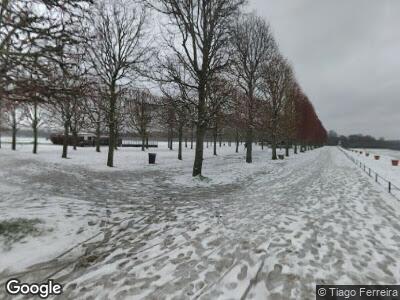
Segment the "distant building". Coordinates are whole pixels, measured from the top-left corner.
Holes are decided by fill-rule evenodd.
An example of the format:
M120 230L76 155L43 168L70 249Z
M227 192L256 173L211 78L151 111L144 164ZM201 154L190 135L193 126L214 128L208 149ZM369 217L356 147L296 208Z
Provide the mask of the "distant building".
M95 134L89 133L81 133L77 135L77 139L76 144L78 146L83 147L87 146L92 147L96 145L96 141L97 139ZM56 145L63 145L64 141L64 134L51 134L50 137L51 142ZM109 136L103 136L100 136L100 145L109 145ZM68 137L68 145L73 146L75 143L74 138L71 134ZM117 143L117 147L122 145L122 139L118 139Z

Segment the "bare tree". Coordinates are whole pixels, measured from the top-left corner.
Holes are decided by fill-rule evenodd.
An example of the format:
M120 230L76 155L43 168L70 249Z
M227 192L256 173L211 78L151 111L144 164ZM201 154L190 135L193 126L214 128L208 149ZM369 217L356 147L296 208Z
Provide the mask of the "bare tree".
M89 127L94 128L96 137L95 142L96 152L101 152L100 147L101 134L102 130L102 125L105 124L106 118L105 112L107 111L106 106L106 97L101 86L101 85L92 82L88 87L89 92L86 95L83 102L83 112L87 119L89 124L88 125Z
M0 98L10 101L27 102L42 102L43 100L60 101L61 89L67 94L71 93L61 86L62 80L56 80L58 85L53 81L57 72L59 76L65 69L65 48L80 42L80 32L77 28L83 12L91 0L19 0L15 1L3 0L0 6ZM37 151L37 139L34 139L34 152ZM54 73L56 64L59 70Z
M220 78L216 78L209 84L208 91L210 113L210 126L213 132L213 154L217 156L217 140L220 136L220 147L221 145L221 133L222 127L227 109L231 106L234 100L234 95L232 87L226 80Z
M230 127L234 130L235 152L238 153L239 149L240 140L243 132L246 128L246 110L247 112L246 106L245 95L237 90L238 89L233 89L232 94L232 100L230 106L229 118L228 123Z
M166 53L159 63L163 82L174 82L194 90L197 94L197 98L191 98L190 102L195 111L196 143L195 158L193 168L193 176L197 176L202 174L204 138L209 122L208 92L207 88L211 81L228 66L230 61L228 42L229 38L229 28L245 0L161 0L157 1L146 0L154 9L168 17L168 35L170 39L165 40L169 53ZM185 69L185 77L180 76L182 72L176 67Z
M288 86L285 92L286 96L286 100L284 104L281 121L279 126L282 138L285 142L285 155L289 157L289 148L293 145L295 141L296 127L296 103L295 103L297 95L298 95L299 87L296 81L294 79Z
M191 99L189 98L195 97L185 85L178 85L176 89L168 90L165 86L161 86L161 90L164 96L161 100L164 112L169 116L169 119L173 118L172 123L177 127L178 135L178 159L181 160L183 159L182 151L183 133L184 129L193 119L193 112L192 107L190 104Z
M138 75L142 66L149 54L149 44L145 42L145 18L146 14L144 9L133 7L126 1L102 1L97 8L92 14L90 21L90 36L94 37L90 44L88 51L90 63L99 79L106 89L107 100L108 104L107 116L108 120L109 142L107 166L113 167L114 163L114 151L116 144L117 127L116 120L118 100L121 96L121 91L122 87L132 82Z
M28 1L24 0L16 1L2 0L0 4L0 98L12 99L10 91L7 87L11 84L16 85L20 80L19 76L22 69L26 68L33 57L40 55L44 48L39 46L49 39L49 35L58 27L49 24L49 20L46 12L38 13L37 6L40 1Z
M70 131L73 126L74 113L79 113L78 105L80 107L87 91L88 82L86 78L87 70L82 62L83 57L80 48L66 44L62 40L60 47L60 55L57 61L51 63L52 67L50 72L49 70L49 77L48 110L53 113L54 117L58 116L64 130L62 158L67 158Z
M8 0L2 0L0 4L0 99L5 99L17 101L21 101L20 97L15 97L15 91L18 91L19 96L24 93L28 95L24 97L24 101L29 101L29 95L32 88L30 78L26 74L39 71L46 63L47 59L51 57L59 52L59 40L73 40L73 35L71 31L65 30L72 24L76 24L82 13L88 6L92 0ZM11 84L18 88L9 90Z
M11 150L16 150L16 137L18 129L25 117L24 111L21 103L14 101L7 101L5 107L6 107L5 112L5 119L6 117L7 125L11 128L12 136Z
M38 99L33 99L30 103L26 103L24 106L25 123L31 127L32 128L33 136L33 148L32 152L33 154L37 154L38 148L38 130L44 123L44 111Z
M81 130L87 126L87 120L84 108L84 96L80 97L78 97L74 99L74 103L71 107L72 109L70 126L70 130L72 134L73 150L77 150L78 143L79 141L78 135Z
M140 135L142 143L141 147L143 152L147 146L148 148L149 129L153 120L154 116L154 112L155 100L152 94L148 90L130 89L124 97L125 99L123 104L125 108L125 113L128 127L133 129Z
M1 136L2 138L3 125L5 120L4 109L3 101L1 99L0 102L0 149L2 145Z
M233 72L236 76L238 81L238 85L245 94L246 106L245 104L246 111L245 115L246 119L246 163L252 163L252 149L254 125L254 115L257 108L255 99L258 86L261 79L261 70L263 65L265 65L270 58L276 47L270 28L263 19L252 14L247 15L243 15L235 25L232 31L232 35L231 42L235 50L234 53L235 57L233 67Z
M266 101L267 109L269 113L269 120L267 121L270 132L271 138L272 158L273 160L277 159L276 149L278 140L278 134L279 124L282 118L283 110L285 106L285 102L288 101L288 96L287 92L293 81L293 74L292 69L288 62L278 53L267 63L263 65L261 74L262 78L261 90Z

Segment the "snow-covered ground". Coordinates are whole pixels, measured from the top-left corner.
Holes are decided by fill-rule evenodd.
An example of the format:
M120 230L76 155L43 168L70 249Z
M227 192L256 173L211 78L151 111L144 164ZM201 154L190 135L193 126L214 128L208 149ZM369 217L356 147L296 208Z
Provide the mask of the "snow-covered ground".
M400 160L400 151L384 149L353 149L364 153L354 152L348 151L349 154L368 168L369 168L383 178L391 182L396 186L400 188L400 166L392 166L392 160ZM379 178L378 177L378 181L386 186L387 186L387 183ZM394 190L394 193L400 197L400 191ZM380 156L379 160L375 160L375 155ZM365 156L367 152L370 156Z
M370 151L374 153L377 153L378 155L382 155L394 158L395 159L400 159L400 152L399 150L383 149L367 149Z
M29 137L21 137L17 136L16 143L19 144L29 144L33 143L33 138ZM10 136L1 136L0 138L0 142L6 144L8 144L12 142L12 137ZM51 142L49 139L43 138L38 138L38 143L41 144L51 144Z
M328 147L291 156L283 161L270 161L270 151L256 147L253 165L245 164L243 146L236 155L233 146L218 148L219 155L213 158L211 146L205 153L203 180L190 178L194 150L184 149L184 161L177 161L175 151L170 151L161 143L161 148L150 150L157 153L157 165L147 165L147 154L133 148L117 150L115 168L105 168L106 152L96 153L92 147L70 151L70 159L60 160L61 147L41 144L38 155L31 154L31 145L20 145L15 153L5 148L0 149L0 221L22 219L39 220L34 234L29 234L13 242L0 235L0 287L8 278L17 277L28 283L53 278L64 285L64 298L69 299L315 299L315 284L397 284L400 279L400 203L376 185L336 148Z

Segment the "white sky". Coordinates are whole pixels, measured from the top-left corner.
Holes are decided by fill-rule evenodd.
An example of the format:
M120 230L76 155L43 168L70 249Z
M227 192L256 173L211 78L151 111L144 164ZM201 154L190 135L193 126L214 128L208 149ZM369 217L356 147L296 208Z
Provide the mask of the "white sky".
M400 140L400 1L394 0L249 0L251 10L264 17L271 25L282 52L293 63L298 80L314 105L326 128L335 130L343 134L360 133Z

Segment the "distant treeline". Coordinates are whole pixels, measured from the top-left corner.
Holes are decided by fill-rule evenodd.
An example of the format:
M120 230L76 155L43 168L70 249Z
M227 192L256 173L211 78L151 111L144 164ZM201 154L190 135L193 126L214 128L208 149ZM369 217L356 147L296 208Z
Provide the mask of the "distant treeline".
M356 134L347 136L339 135L335 131L330 131L328 135L328 145L337 145L340 143L343 147L350 148L383 148L387 149L400 150L400 140L386 140L383 138L377 139L373 137L368 135Z

